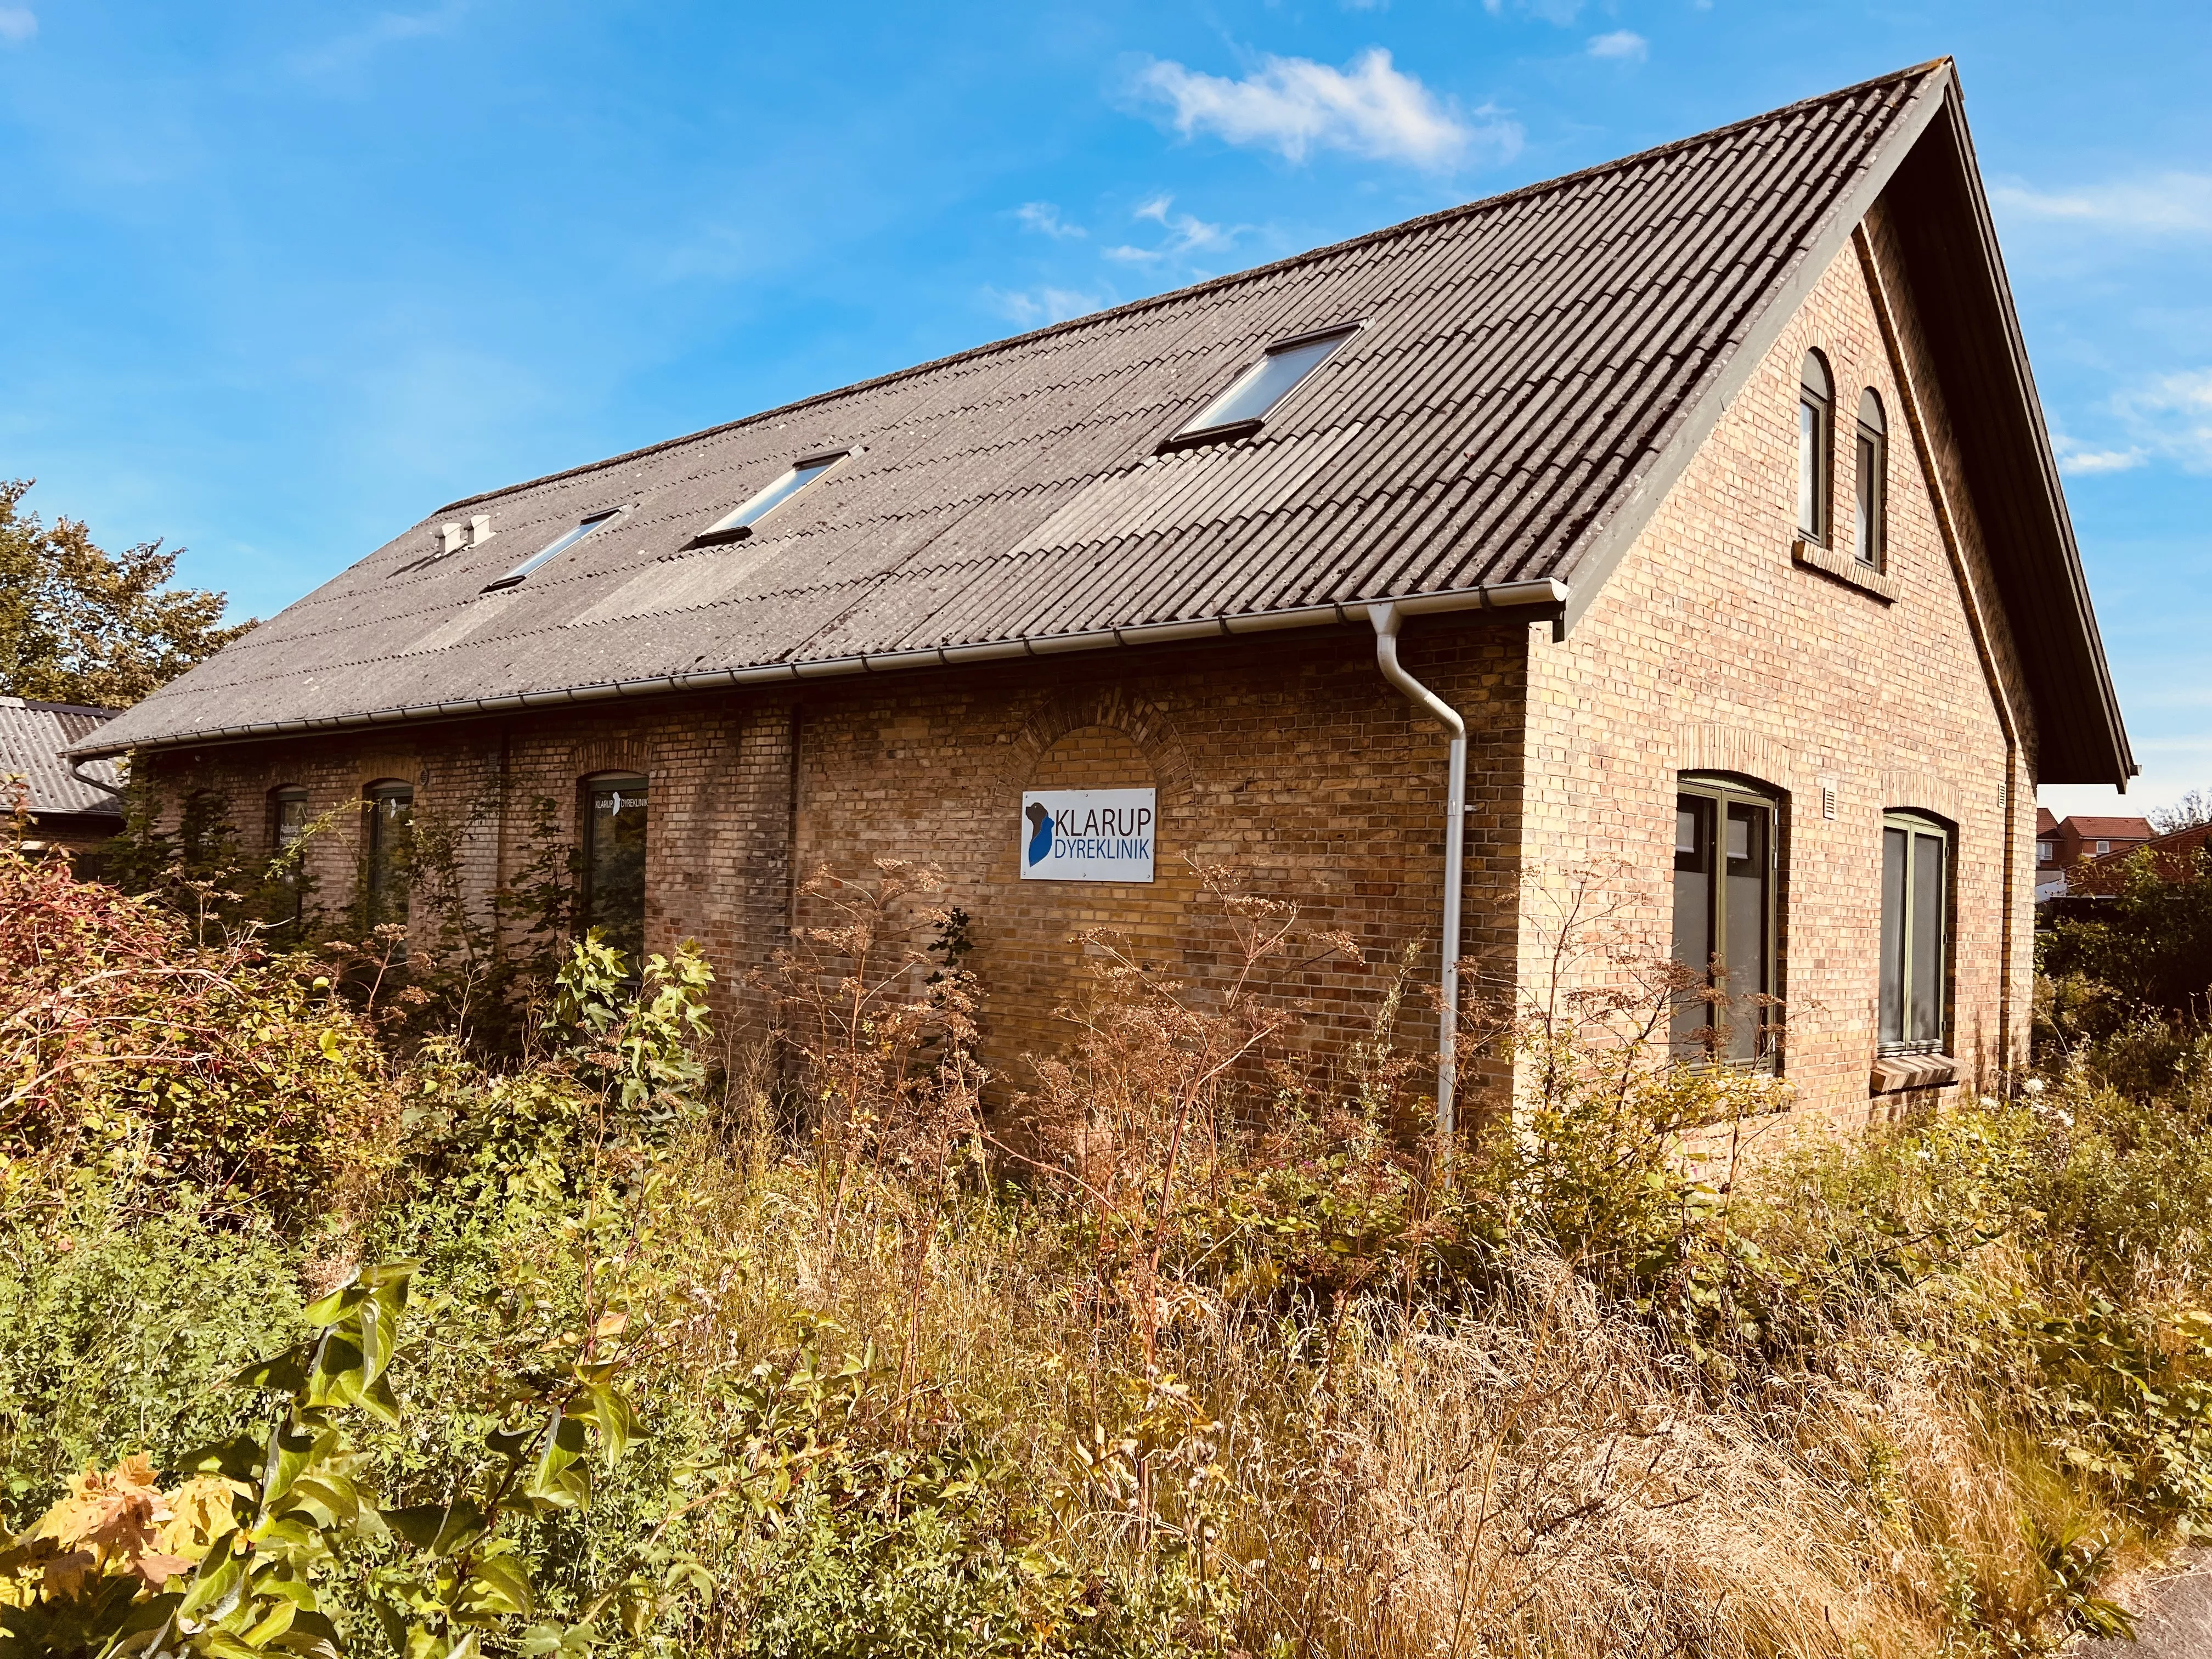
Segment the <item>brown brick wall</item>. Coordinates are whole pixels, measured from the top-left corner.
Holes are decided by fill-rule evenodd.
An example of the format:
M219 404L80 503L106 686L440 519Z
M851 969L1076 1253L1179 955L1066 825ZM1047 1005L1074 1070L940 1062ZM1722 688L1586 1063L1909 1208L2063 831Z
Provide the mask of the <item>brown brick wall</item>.
M1548 902L1531 908L1522 940L1525 980L1542 978L1543 911L1559 904L1584 869L1620 902L1622 933L1637 949L1663 956L1670 929L1673 802L1678 773L1696 769L1746 775L1782 795L1784 989L1789 1002L1785 1068L1804 1109L1843 1121L1863 1120L1875 1047L1881 816L1887 808L1922 808L1957 825L1954 1053L1982 1084L2025 1044L2033 854L2032 744L2012 771L1992 684L2008 684L2014 708L2025 708L2011 642L1993 615L1986 661L1970 618L1960 567L1988 593L1987 561L1948 440L1948 423L1909 316L1898 319L1899 343L1934 454L1917 447L1904 381L1869 281L1886 242L1877 230L1865 252L1851 246L1827 270L1568 639L1532 648L1526 859ZM1889 429L1888 570L1897 586L1893 602L1795 562L1798 385L1803 354L1815 346L1827 356L1837 388L1834 543L1852 546L1854 415L1863 387L1878 391ZM1931 471L1952 507L1956 555L1941 522ZM1837 817L1823 817L1822 779L1836 787ZM2008 1030L2002 990L2008 947L2012 985ZM2008 895L2004 860L2009 817L2014 879ZM1903 304L1899 283L1885 283L1893 314Z
M792 917L793 868L864 874L878 855L936 864L974 922L975 965L988 988L988 1062L1017 1086L1019 1055L1065 1040L1052 1015L1081 985L1079 933L1104 928L1125 934L1142 956L1201 986L1224 969L1218 937L1193 925L1201 887L1193 865L1231 866L1254 890L1295 901L1308 928L1350 932L1367 955L1366 966L1332 961L1305 974L1298 988L1337 1024L1364 1021L1391 964L1418 940L1424 984L1436 977L1444 785L1443 733L1382 681L1365 629L1341 628L1235 644L1128 651L951 672L823 681L783 696L738 693L182 752L154 759L167 788L221 788L250 845L262 845L268 791L304 784L314 811L341 808L336 831L315 846L312 873L325 904L351 898L362 843L355 802L380 777L415 782L418 813L456 823L464 884L479 905L500 882L522 883L545 845L558 854L574 838L581 780L596 770L638 770L650 778L647 949L697 937L724 975L720 1012L740 1025L758 1012L738 976L784 942ZM1471 733L1466 948L1504 968L1511 956L1518 861L1520 702L1528 629L1473 617L1408 623L1403 659L1466 713ZM1160 792L1156 879L1151 885L1021 881L1017 867L1019 798L1024 788L1148 786ZM1408 1019L1416 1044L1430 1041L1424 1014ZM540 818L550 818L550 842L532 839Z

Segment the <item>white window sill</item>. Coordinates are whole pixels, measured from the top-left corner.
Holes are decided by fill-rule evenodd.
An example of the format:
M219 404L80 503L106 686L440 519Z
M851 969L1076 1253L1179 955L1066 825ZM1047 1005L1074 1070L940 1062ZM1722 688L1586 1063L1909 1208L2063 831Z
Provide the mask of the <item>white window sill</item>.
M1888 603L1894 603L1899 596L1896 579L1887 572L1872 568L1851 555L1800 537L1793 542L1792 556L1796 564L1816 570Z

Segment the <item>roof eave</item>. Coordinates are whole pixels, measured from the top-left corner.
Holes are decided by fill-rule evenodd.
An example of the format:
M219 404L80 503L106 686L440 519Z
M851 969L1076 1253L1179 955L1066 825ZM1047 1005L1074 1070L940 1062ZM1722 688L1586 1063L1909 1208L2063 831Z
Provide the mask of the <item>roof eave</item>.
M1478 611L1507 612L1527 623L1556 618L1570 600L1569 587L1553 579L1535 579L1455 590L1371 598L1285 610L1240 613L1214 617L856 655L755 665L345 714L207 728L121 744L91 742L61 751L76 761L245 740L499 714L570 704L936 667L951 667L1132 647L1185 643L1366 621L1370 606L1389 603L1407 617Z

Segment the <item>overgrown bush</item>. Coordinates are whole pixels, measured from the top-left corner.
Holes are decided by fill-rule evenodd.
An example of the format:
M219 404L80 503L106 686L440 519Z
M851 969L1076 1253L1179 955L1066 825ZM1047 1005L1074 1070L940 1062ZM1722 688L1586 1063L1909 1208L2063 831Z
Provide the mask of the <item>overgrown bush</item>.
M143 1613L177 1638L315 1651L818 1654L2023 1654L2122 1626L2114 1576L2212 1521L2212 1176L2197 1054L2172 1033L2081 1042L2036 1088L1861 1138L1788 1137L1787 1090L1753 1074L1675 1066L1664 1044L1674 980L1613 939L1584 940L1600 988L1493 1011L1468 1040L1521 1079L1515 1120L1452 1146L1431 1139L1424 1044L1401 1041L1410 962L1374 964L1367 1030L1335 1043L1296 990L1317 959L1349 969L1352 947L1216 871L1178 974L1097 936L1063 1049L994 1080L975 1060L986 1004L936 875L899 863L810 882L808 927L742 993L773 1018L774 1043L705 1065L707 965L691 951L635 965L586 937L500 1048L450 1005L387 1024L327 972L179 899L125 899L0 854L9 1115L0 1126L0 1434L16 1612L82 1614L82 1649ZM278 1629L280 1571L218 1612L222 1528L269 1521L236 1437L283 1418L304 1430L385 1533L319 1498L294 1524L307 1596ZM362 1310L404 1279L404 1331L376 1366L313 1363L318 1331L380 1352ZM290 1351L258 1391L224 1385L257 1358ZM88 1504L137 1528L108 1542L84 1529Z

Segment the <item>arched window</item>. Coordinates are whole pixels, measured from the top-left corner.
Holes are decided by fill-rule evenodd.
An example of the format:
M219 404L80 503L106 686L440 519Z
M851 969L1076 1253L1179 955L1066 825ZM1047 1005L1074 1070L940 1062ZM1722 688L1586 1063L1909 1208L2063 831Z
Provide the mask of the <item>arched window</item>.
M642 958L648 797L648 779L632 773L604 773L584 780L584 830L580 906L583 926L601 928L604 941L625 953L631 971L637 971Z
M186 869L202 873L225 861L226 844L232 837L228 798L217 790L201 790L191 793L185 802L179 826L179 842Z
M1832 444L1832 382L1826 363L1818 351L1808 351L1802 364L1799 410L1798 495L1798 530L1806 538L1825 544L1828 542L1831 516L1830 459Z
M1951 832L1942 822L1920 812L1893 811L1885 814L1883 827L1883 880L1878 1043L1883 1054L1934 1053L1944 1050L1950 999L1950 958L1948 933Z
M1887 451L1886 423L1881 399L1870 387L1863 392L1859 404L1856 449L1856 556L1860 562L1876 569L1882 568L1886 559Z
M1771 1065L1778 1048L1778 814L1777 799L1754 784L1717 775L1684 774L1679 783L1675 841L1673 957L1700 981L1679 997L1672 1018L1672 1042L1677 1057L1746 1066Z
M364 908L369 924L405 921L412 848L413 786L395 779L373 782L364 790L367 819L363 887Z
M293 848L305 835L308 821L309 791L302 786L283 786L269 792L269 842L271 853L280 855Z

